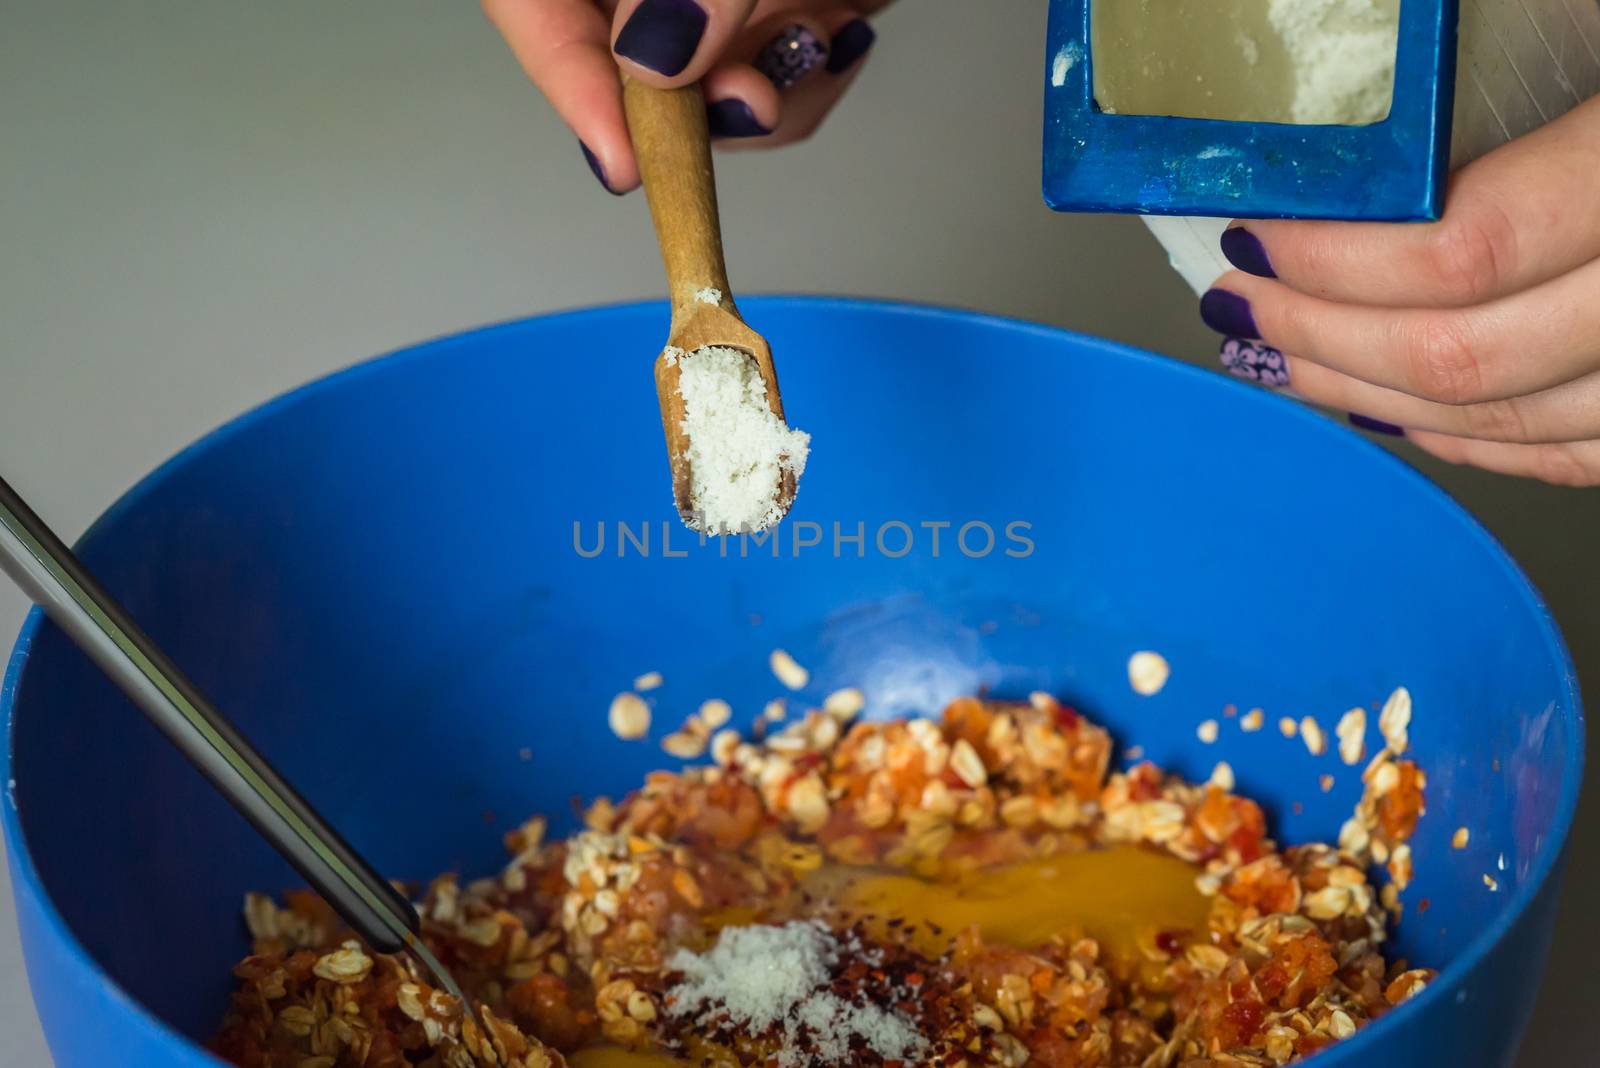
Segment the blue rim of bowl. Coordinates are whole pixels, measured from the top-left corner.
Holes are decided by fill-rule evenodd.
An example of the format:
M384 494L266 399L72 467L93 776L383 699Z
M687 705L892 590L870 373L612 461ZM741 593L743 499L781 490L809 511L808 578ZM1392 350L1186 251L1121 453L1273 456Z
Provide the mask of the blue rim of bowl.
M742 298L750 311L797 305L812 309L870 310L908 316L986 324L1051 337L1065 335L1106 355L1157 366L1216 388L1243 391L1260 403L1317 428L1311 432L1341 434L1356 438L1350 444L1398 471L1420 490L1460 513L1473 537L1488 548L1511 579L1525 590L1552 658L1563 668L1562 684L1572 715L1568 721L1573 735L1552 830L1501 916L1479 933L1424 991L1318 1055L1352 1063L1411 1015L1448 996L1515 925L1547 883L1565 849L1576 810L1585 760L1585 719L1575 671L1567 646L1543 597L1498 539L1451 495L1401 459L1297 402L1189 364L1118 343L1055 327L966 308L841 296L776 294ZM114 502L83 534L84 542L138 504L166 476L212 446L273 415L277 410L376 371L390 361L416 359L489 335L516 330L532 321L602 317L625 311L666 307L663 301L630 301L572 309L499 322L437 337L360 361L283 393L209 431L150 472ZM0 682L0 714L6 737L0 751L0 777L5 783L0 819L19 879L12 896L25 890L34 896L49 932L88 967L109 991L131 1008L140 1027L188 1046L217 1065L227 1064L152 1013L108 975L75 936L50 899L28 850L16 801L11 761L16 692L29 651L45 618L36 607L27 616Z

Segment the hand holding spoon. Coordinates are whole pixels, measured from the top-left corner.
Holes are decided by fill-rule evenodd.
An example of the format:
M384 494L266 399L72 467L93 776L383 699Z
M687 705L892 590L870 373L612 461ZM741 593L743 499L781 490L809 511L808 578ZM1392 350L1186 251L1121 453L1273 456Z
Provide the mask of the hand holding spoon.
M765 388L766 406L781 425L786 420L768 342L741 320L726 276L704 100L698 84L664 91L629 80L623 86L627 121L668 277L671 317L668 345L655 364L655 379L671 467L675 504L686 525L702 530L708 521L696 496L688 436L684 430L686 400L680 390L683 361L708 348L730 348L748 354ZM770 522L775 523L791 508L798 484L794 466L780 466L773 491L775 506Z

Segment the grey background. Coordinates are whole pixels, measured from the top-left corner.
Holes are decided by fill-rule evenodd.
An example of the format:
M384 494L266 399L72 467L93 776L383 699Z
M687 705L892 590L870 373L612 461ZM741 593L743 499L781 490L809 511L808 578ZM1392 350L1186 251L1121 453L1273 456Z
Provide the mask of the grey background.
M594 184L571 137L527 84L474 5L407 0L94 4L64 0L6 0L0 8L0 470L70 539L134 480L196 436L265 398L369 354L471 325L581 304L657 295L662 281L642 196L613 200ZM957 304L1059 324L1210 364L1217 345L1155 243L1135 219L1053 216L1040 203L1037 178L1044 5L918 0L881 16L879 44L846 104L811 143L779 153L724 155L720 185L731 273L741 291L842 292ZM1600 675L1600 493L1556 489L1436 464L1399 445L1497 532L1552 601L1592 695ZM1521 1065L1579 1063L1593 1057L1589 1007L1600 997L1600 919L1586 904L1600 891L1600 860L1584 843L1600 819L1593 789L1584 802L1553 962ZM8 892L0 892L0 1065L48 1063L27 995ZM20 595L0 587L5 646L25 611ZM1299 566L1290 545L1278 566Z

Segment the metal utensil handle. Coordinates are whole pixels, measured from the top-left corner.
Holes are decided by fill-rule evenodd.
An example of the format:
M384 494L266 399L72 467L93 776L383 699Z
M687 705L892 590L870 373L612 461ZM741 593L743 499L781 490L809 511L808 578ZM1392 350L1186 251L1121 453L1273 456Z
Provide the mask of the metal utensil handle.
M0 478L0 565L246 818L374 949L390 953L420 949L418 916L409 901L380 876L306 804L105 591L72 553L5 481ZM430 954L423 962L437 968Z

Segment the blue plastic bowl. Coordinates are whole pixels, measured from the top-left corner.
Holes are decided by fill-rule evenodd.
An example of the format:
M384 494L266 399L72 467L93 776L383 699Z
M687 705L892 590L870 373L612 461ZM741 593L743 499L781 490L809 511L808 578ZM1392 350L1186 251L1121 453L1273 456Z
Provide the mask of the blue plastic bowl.
M1322 720L1408 685L1415 699L1412 747L1431 778L1398 953L1444 971L1425 993L1317 1061L1323 1066L1507 1065L1525 1026L1550 939L1561 859L1580 781L1582 724L1572 669L1539 597L1488 534L1435 487L1376 448L1289 402L1101 341L966 313L834 300L750 300L747 313L781 355L787 408L815 437L815 454L780 547L696 545L674 521L648 364L667 322L661 305L616 307L534 319L433 342L294 392L201 441L132 490L81 542L87 563L313 801L388 873L409 878L497 869L502 831L533 811L570 823L573 795L620 794L665 759L656 745L618 742L605 726L608 700L644 670L663 670L655 736L713 695L749 714L780 691L765 664L775 646L812 668L811 700L842 684L863 685L875 714L934 710L955 693L1049 688L1078 702L1161 763L1202 778L1224 757L1285 841L1333 837L1358 794L1357 771L1268 730L1199 744L1195 726L1230 705ZM296 878L57 631L36 616L25 625L0 695L10 726L4 821L32 990L59 1068L215 1064L198 1046L224 1011L231 965L246 949L238 907L245 890L289 888ZM1170 684L1154 698L1131 693L1125 663L1135 649L1160 650L1174 666ZM650 529L649 555L615 537L617 522ZM1467 850L1449 848L1456 827L1472 829Z

